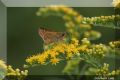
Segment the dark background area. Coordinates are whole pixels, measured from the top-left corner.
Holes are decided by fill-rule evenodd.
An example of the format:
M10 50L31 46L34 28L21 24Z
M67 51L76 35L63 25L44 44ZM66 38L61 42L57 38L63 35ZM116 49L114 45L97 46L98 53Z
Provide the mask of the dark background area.
M25 59L29 56L37 54L43 51L43 41L39 35L38 34L38 28L40 27L44 27L55 30L56 31L64 31L66 30L64 25L64 21L60 18L53 16L52 16L45 18L36 16L35 14L38 9L37 7L8 7L7 10L7 47L7 59L8 63L16 68L20 68L20 70L25 62ZM30 70L30 75L62 75L62 70L64 67L66 63L66 62L61 61L63 62L61 62L55 66L50 64L46 66L40 66L28 69ZM99 16L106 15L113 15L114 13L114 8L106 7L75 7L74 9L80 13L82 15L86 17ZM115 39L115 30L107 28L97 26L97 27L92 28L99 31L102 33L102 38L99 39L93 42L97 43L108 43L108 41L111 41Z

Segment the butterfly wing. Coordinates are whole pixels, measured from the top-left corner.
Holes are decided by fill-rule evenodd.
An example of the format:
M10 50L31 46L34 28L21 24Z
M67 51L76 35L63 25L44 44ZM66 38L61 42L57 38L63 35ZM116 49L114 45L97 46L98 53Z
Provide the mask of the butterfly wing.
M39 34L42 38L45 44L49 44L55 42L62 40L65 36L67 34L64 32L57 32L44 29L39 28L41 29L39 29Z

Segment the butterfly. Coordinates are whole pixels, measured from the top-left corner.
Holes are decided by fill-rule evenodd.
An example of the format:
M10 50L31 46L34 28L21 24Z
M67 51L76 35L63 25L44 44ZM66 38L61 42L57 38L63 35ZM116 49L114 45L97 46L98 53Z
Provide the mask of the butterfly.
M38 32L41 37L46 45L56 42L63 40L66 35L66 32L58 32L47 29L43 28L39 28Z

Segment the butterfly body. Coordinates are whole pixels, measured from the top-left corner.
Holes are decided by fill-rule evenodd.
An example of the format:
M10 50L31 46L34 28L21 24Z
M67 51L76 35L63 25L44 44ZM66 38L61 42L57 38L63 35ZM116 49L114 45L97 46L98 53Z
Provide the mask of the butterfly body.
M43 40L46 45L56 42L63 40L64 36L65 38L66 32L58 32L50 30L43 28L39 28L39 32L38 30L39 34Z

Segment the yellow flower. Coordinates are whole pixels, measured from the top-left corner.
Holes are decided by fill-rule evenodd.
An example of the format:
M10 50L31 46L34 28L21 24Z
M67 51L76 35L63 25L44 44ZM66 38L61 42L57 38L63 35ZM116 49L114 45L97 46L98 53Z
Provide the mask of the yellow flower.
M119 48L120 44L120 41L113 41L109 43L110 47L115 48Z
M15 80L24 80L24 79L28 74L28 70L21 71L21 70L17 68L18 69L13 69L13 67L9 65L8 67L7 65L7 75L8 77L11 76L18 78Z
M74 32L73 28L68 28L68 30L67 28L68 32L73 33Z
M52 64L57 65L55 64L59 63L60 59L56 58L52 58L51 61Z
M113 0L113 2L112 3L115 8L120 8L120 0Z
M72 21L70 21L65 24L67 28L74 28L75 26L74 22Z
M71 20L71 17L67 15L64 15L63 18L64 20L69 21Z
M46 59L47 59L46 54L41 54L38 59L38 63L43 64L45 63Z
M65 51L64 48L65 50L65 47L61 45L57 46L53 49L56 51L62 53L66 52Z
M78 50L79 52L88 51L87 45L82 45L78 47Z
M7 67L4 61L0 60L0 80L4 80L2 79L6 76L7 70L6 72L7 68Z
M75 19L76 23L81 23L82 19L83 19L82 16L78 15L80 16L76 16Z
M64 7L60 7L60 10L64 12L66 14L72 16L76 16L78 13L73 10L72 8L69 8L65 6Z
M50 10L59 11L59 10L58 6L54 5L53 5L49 6L49 8Z
M110 75L114 76L115 75L120 75L120 70L118 69L119 70L114 70L110 72L109 71L109 64L104 63L103 67L101 67L101 68L96 70L96 74L99 75L107 76Z
M80 41L82 41L82 44L86 45L90 45L90 41L86 38L84 38Z
M0 68L5 69L6 69L7 66L6 66L4 61L0 60Z
M24 70L26 71L21 71L21 75L27 76L28 74L28 70Z
M116 71L114 69L111 73L111 75L115 75Z
M10 72L15 72L12 67L13 66L8 65L10 66L7 66L7 70L8 74Z
M72 15L73 16L77 14L78 13L75 13L72 9L68 9L67 13L68 15Z
M57 44L53 49L53 51L64 53L66 51L64 49L66 48L66 44L60 42L60 43Z
M31 58L32 57L26 59L26 61L27 63L32 64L32 62L33 62Z
M87 24L80 24L80 28L83 29L90 30L91 29L91 25Z
M31 57L26 59L26 63L27 62L31 64L39 58L39 54L38 56L33 56Z
M77 46L79 43L79 42L76 38L72 38L72 42L70 42Z
M71 52L69 53L67 53L66 59L69 59L73 57L73 53Z
M73 51L74 47L74 45L73 44L69 44L67 48L66 49L66 53L71 53Z
M50 54L50 57L54 58L55 57L59 55L59 53L53 50L52 50Z

